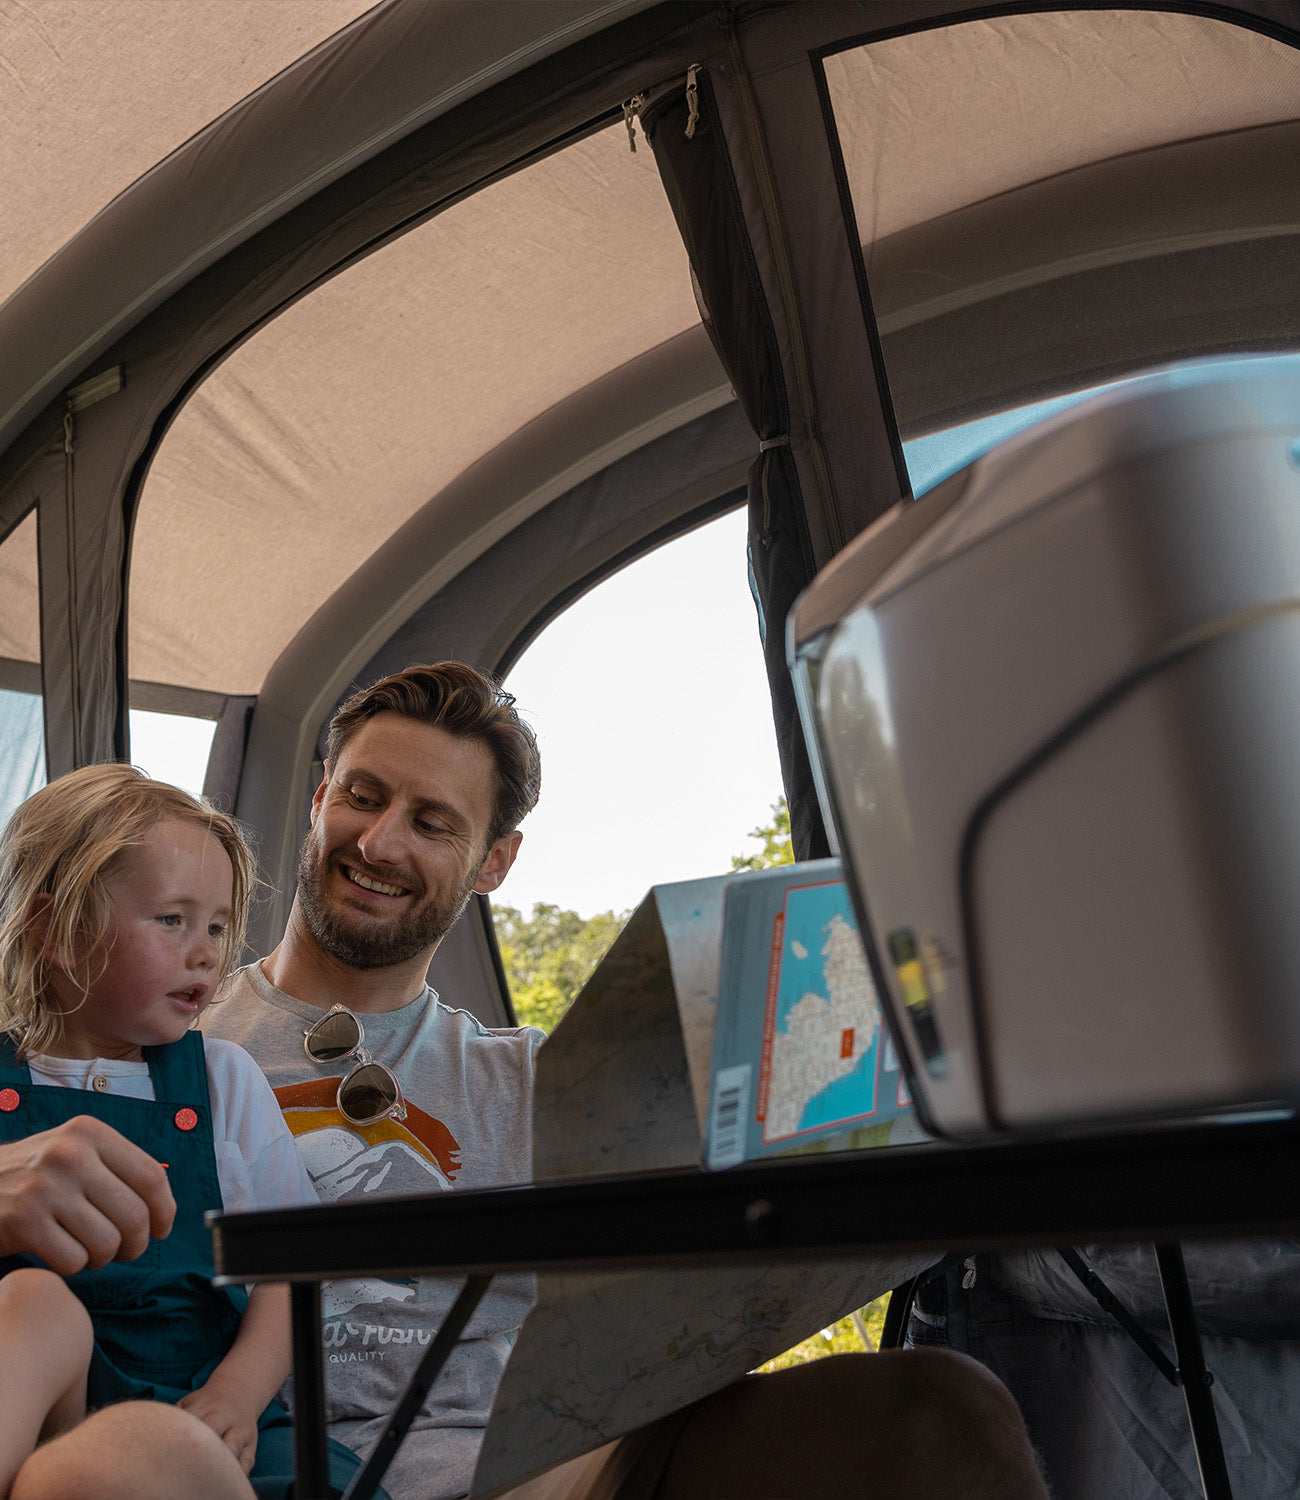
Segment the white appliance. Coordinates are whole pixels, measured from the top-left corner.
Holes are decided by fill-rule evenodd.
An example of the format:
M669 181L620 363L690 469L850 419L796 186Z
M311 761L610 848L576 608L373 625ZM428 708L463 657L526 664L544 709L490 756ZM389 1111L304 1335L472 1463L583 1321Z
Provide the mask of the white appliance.
M820 574L789 616L790 654L820 787L925 1124L958 1138L1296 1101L1300 1096L1300 375L1227 379L1177 371L1129 383L1007 443L863 533Z

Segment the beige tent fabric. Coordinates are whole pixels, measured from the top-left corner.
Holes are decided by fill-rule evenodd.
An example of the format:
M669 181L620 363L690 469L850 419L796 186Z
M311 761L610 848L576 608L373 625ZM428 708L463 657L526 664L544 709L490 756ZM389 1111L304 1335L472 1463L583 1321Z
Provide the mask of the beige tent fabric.
M1117 10L1007 16L914 33L842 52L826 59L827 80L863 245L973 203L1088 163L1176 141L1300 116L1300 51L1234 24L1196 16Z
M37 592L37 521L33 512L0 545L0 656L32 663L39 661L39 616Z
M685 259L648 150L630 155L625 130L616 125L476 194L323 286L255 336L209 377L177 417L147 478L133 546L129 665L132 677L230 693L256 693L281 650L339 584L412 514L531 419L697 322ZM1118 11L1009 17L920 32L828 59L827 72L866 241L1072 167L1167 141L1291 116L1300 97L1300 56L1256 33L1204 18ZM71 22L89 0L53 0L36 14L61 19L62 64L51 47L44 93L59 99L62 146L5 168L26 195L25 218L42 190L76 177L81 198L59 186L61 224L26 252L33 263L49 252L77 214L89 214L138 170L289 59L296 47L360 11L356 0L232 0L215 9L166 0L117 0L122 38L150 12L157 41L118 92L97 75ZM40 73L41 45L27 20L0 33L0 57ZM29 613L19 590L0 594L0 634L18 656ZM183 85L156 117L144 103L170 79ZM99 145L93 118L130 145ZM234 45L236 10L255 45ZM133 108L148 122L138 135L126 127Z
M370 8L374 0L222 0L216 5L174 0L41 0L37 3L0 5L0 200L5 205L0 242L0 303L120 192L209 123L291 63Z
M400 523L470 464L561 398L698 322L685 255L651 157L645 147L632 156L621 124L564 150L462 202L317 290L244 345L194 395L163 442L144 488L133 547L130 657L132 676L233 693L257 692L271 663L302 622Z

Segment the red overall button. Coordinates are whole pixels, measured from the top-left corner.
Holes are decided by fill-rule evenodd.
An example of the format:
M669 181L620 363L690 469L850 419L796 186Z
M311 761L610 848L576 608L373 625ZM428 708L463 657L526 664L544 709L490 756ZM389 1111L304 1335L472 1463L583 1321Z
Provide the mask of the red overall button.
M20 1100L18 1092L12 1088L4 1088L0 1093L0 1111L11 1112L18 1107Z
M174 1118L175 1125L182 1131L189 1131L195 1128L198 1122L198 1117L195 1111L189 1108L183 1108L178 1110Z

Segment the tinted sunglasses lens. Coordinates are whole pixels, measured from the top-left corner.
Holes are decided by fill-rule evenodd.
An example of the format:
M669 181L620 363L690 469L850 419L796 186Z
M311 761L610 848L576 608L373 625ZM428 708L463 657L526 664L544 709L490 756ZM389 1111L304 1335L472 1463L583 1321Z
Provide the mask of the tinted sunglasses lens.
M361 1038L360 1024L355 1016L346 1012L330 1013L316 1023L308 1032L306 1038L307 1051L312 1058L321 1062L329 1062L348 1055L356 1050Z
M389 1069L382 1064L371 1062L357 1068L344 1079L339 1091L338 1106L342 1114L355 1125L373 1123L396 1111L400 1096L396 1079Z

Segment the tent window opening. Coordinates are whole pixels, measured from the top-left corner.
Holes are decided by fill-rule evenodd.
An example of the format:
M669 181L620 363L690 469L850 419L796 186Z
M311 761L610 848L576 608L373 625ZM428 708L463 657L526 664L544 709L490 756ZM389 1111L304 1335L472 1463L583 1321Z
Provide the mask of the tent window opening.
M129 713L133 763L156 780L172 783L196 796L201 795L216 721L171 714L133 710ZM42 699L39 694L0 688L0 828L25 799L46 784Z
M542 799L523 825L524 839L517 862L493 901L499 943L519 1019L551 1028L623 924L654 884L724 874L735 857L754 853L752 831L772 822L782 788L767 686L746 562L746 517L733 511L663 546L609 577L550 623L508 673L504 684L538 734L543 769Z
M33 511L0 544L0 827L5 823L16 806L45 783L45 751L42 696L40 686L40 650L37 569L36 517Z
M824 58L826 92L844 165L848 217L856 230L894 404L904 440L1183 359L1300 347L1292 274L1299 248L1295 190L1277 165L1300 151L1300 51L1230 23L1186 15L1093 10L1005 16L960 23L852 48Z
M44 743L42 700L39 694L0 689L0 826L6 823L16 807L45 783Z
M1105 391L1118 389L1124 381L1089 387L1047 400L1014 408L903 443L904 452L917 497L923 494L1002 443ZM1242 356L1224 360L1187 361L1170 369L1169 378L1175 382L1183 378L1192 383L1214 376L1223 378L1300 373L1300 353L1265 356Z
M131 709L129 719L132 763L155 779L175 784L195 796L202 795L208 762L217 725L215 720L178 714Z

